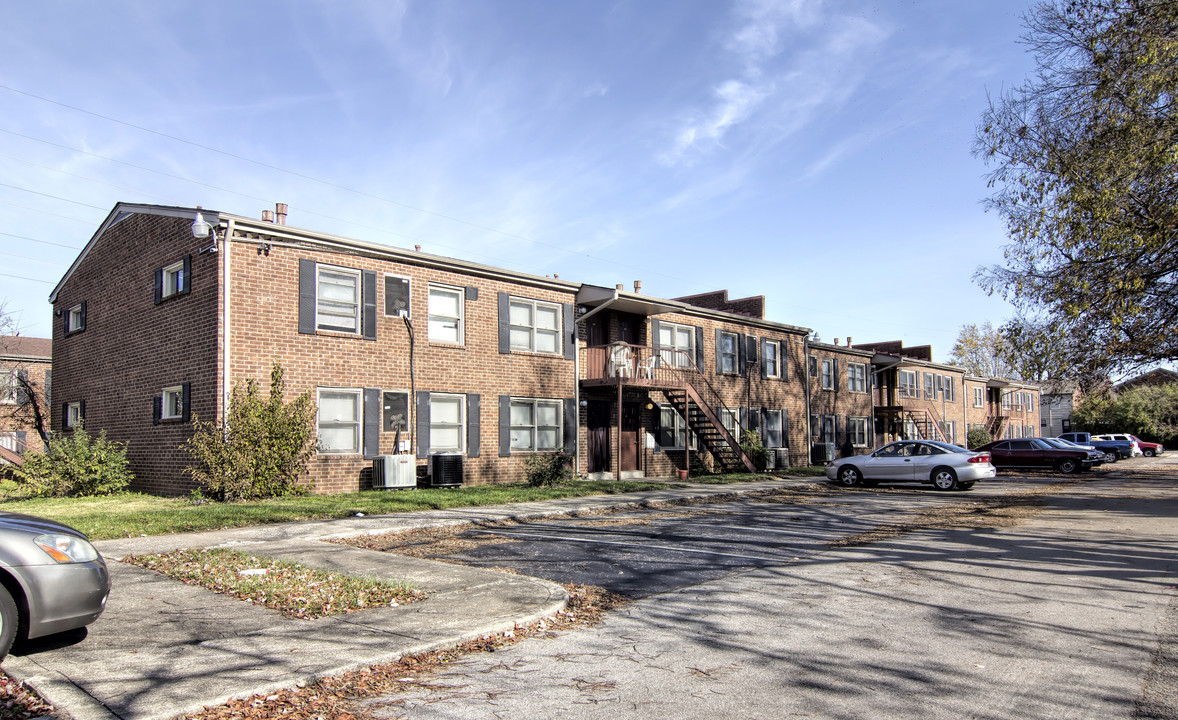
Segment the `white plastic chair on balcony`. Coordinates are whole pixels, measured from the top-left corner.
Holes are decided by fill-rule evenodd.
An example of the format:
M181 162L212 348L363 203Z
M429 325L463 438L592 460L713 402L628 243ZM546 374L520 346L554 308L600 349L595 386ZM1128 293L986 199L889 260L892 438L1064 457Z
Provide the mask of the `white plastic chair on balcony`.
M639 363L637 369L638 378L653 379L653 371L659 359L657 355L652 354Z
M611 345L608 352L608 371L609 377L633 377L632 351L628 344L618 342Z

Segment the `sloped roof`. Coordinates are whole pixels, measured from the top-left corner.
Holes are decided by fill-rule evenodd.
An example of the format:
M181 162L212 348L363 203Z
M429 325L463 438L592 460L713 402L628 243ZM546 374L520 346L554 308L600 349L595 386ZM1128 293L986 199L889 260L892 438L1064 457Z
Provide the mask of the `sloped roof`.
M49 361L51 357L52 340L45 338L38 338L19 336L0 336L0 357L18 358Z

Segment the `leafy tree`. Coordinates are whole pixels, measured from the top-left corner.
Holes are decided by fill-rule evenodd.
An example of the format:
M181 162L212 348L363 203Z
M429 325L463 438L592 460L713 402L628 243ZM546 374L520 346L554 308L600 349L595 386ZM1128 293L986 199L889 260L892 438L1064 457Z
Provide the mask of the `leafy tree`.
M315 416L316 408L307 391L288 404L284 402L283 368L277 363L272 368L269 398L262 399L256 380L251 378L235 385L231 396L228 415L224 424L201 421L194 415L194 434L184 445L195 462L186 470L210 498L221 500L249 499L297 494L305 489L297 483L316 447Z
M968 430L966 435L967 447L971 449L977 448L990 442L993 440L992 436L989 431L984 428L979 427L975 427Z
M1137 387L1114 395L1110 393L1097 393L1086 395L1072 413L1072 421L1075 426L1094 432L1125 432L1137 435L1144 439L1162 442L1171 442L1178 438L1178 385L1166 385Z
M67 433L51 434L43 453L27 452L22 455L23 463L12 471L28 495L46 497L77 497L115 494L124 490L133 478L126 456L126 447L123 443L107 440L105 430L95 437L85 431L82 423Z
M950 363L964 368L972 374L984 377L1012 377L1013 369L1007 358L1009 354L1004 335L987 321L981 325L971 324L963 325L950 355Z
M1037 71L1026 83L1002 95L984 114L976 135L974 151L991 166L989 207L1003 215L1011 241L1005 251L1005 265L980 270L976 278L984 289L1002 294L1024 310L1040 313L1071 337L1084 339L1071 359L1090 371L1128 368L1178 357L1178 56L1178 4L1171 0L1053 0L1040 3L1026 18L1024 39L1036 59Z

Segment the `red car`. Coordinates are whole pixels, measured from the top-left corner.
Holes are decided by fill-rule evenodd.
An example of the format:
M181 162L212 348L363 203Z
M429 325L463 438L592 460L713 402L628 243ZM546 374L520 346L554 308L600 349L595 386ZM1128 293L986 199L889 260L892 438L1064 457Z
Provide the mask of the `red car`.
M1153 443L1140 440L1136 436L1130 435L1133 440L1137 442L1145 457L1152 457L1164 453L1165 449L1163 445L1157 443Z

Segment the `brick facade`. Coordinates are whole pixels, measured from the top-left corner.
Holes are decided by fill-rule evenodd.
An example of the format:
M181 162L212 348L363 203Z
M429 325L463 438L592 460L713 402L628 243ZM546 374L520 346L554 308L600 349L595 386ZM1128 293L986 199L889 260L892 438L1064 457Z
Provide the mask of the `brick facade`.
M871 390L874 382L872 361L873 353L842 346L816 342L810 342L806 373L809 385L810 429L813 444L832 444L835 459L869 452L875 447L873 407Z
M44 446L36 427L33 403L40 412L47 431L50 419L49 410L51 386L51 339L15 336L0 336L0 446L16 454L27 451L40 452ZM21 380L28 381L27 387Z

